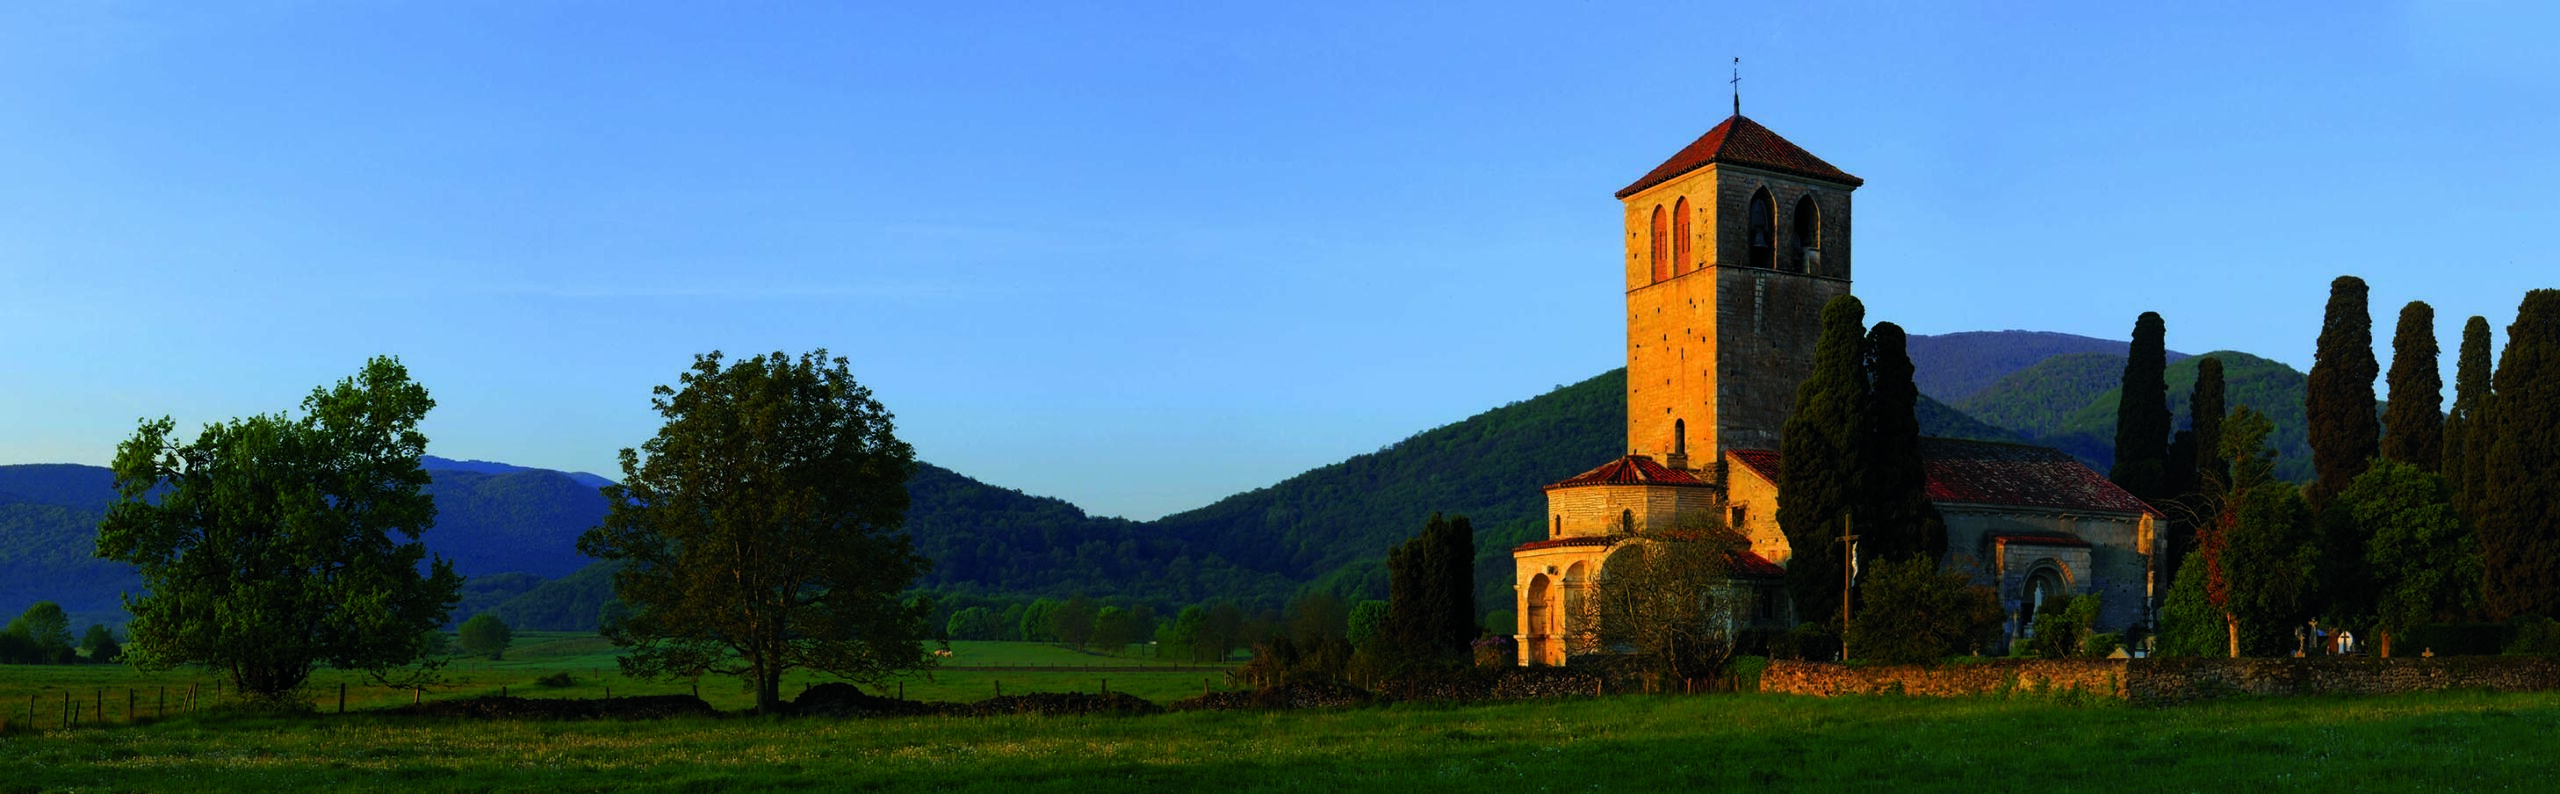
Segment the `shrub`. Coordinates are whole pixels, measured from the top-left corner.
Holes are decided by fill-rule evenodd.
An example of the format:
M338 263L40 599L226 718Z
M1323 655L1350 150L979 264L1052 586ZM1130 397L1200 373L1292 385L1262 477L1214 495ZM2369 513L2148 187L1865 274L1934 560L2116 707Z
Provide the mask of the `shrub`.
M2548 617L2531 616L2519 618L2512 622L2513 638L2503 650L2506 655L2560 656L2560 623Z
M2123 633L2093 633L2088 636L2081 651L2081 656L2085 658L2106 658L2123 644Z
M1808 661L1828 661L1839 658L1840 640L1827 627L1812 623L1804 623L1772 638L1769 643L1771 658Z
M2003 618L1995 594L1988 588L1971 585L1971 575L1961 571L1944 571L1925 557L1879 564L1866 585L1865 608L1851 623L1845 639L1853 657L1888 664L1926 664L1977 649L1998 626Z
M575 685L575 681L569 673L563 672L558 672L535 679L534 683L539 686L550 688L563 688Z
M2505 623L2440 623L2420 625L2411 631L2405 640L2394 638L2393 649L2394 656L2419 656L2430 650L2437 656L2497 655L2507 648L2514 634L2514 628Z

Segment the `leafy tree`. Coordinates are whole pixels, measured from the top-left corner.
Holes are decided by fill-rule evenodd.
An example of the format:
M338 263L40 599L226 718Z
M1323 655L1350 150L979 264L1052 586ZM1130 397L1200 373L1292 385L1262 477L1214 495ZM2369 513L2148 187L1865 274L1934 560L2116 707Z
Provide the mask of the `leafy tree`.
M1206 610L1195 639L1194 658L1203 661L1222 661L1246 643L1248 616L1235 600L1222 598L1211 602Z
M511 644L513 636L511 627L502 619L493 614L483 612L462 623L458 630L459 644L465 652L492 660L502 660L504 650Z
M1048 598L1038 598L1025 608L1018 624L1021 639L1025 641L1056 641L1054 615L1064 602Z
M2035 616L2032 622L2030 647L2037 656L2049 659L2060 659L2100 655L2106 652L2090 653L2093 626L2101 610L2101 600L2096 594L2083 594L2067 599L2057 599L2047 604L2047 610Z
M2168 448L2172 432L2167 396L2164 320L2155 312L2143 312L2137 319L2121 382L2114 450L2114 463L2109 472L2110 479L2130 493L2147 501L2158 501L2172 495L2169 488Z
M1363 600L1353 607L1347 616L1346 638L1357 648L1367 647L1381 632L1389 610L1389 602L1381 600Z
M1622 538L1606 558L1581 606L1580 624L1593 627L1600 649L1621 653L1633 660L1638 667L1659 678L1684 681L1709 677L1719 671L1732 652L1735 600L1729 595L1732 556L1749 548L1748 540L1709 519L1683 517L1684 524L1667 531Z
M2224 425L2223 453L2233 472L2232 492L2224 501L2216 528L2202 536L2199 550L2208 566L2207 592L2213 604L2222 609L2232 642L2231 655L2276 655L2286 651L2287 629L2309 616L2320 552L2310 510L2297 488L2273 478L2274 454L2263 443L2272 426L2264 416L2243 407L2234 411Z
M1089 642L1093 634L1098 613L1097 604L1079 592L1050 612L1050 632L1058 641L1071 647L1082 648Z
M434 523L435 509L421 462L427 440L415 427L434 403L396 359L377 356L358 374L303 399L304 416L262 415L207 426L188 444L175 441L170 419L147 421L119 447L113 468L120 497L99 525L98 556L136 565L147 593L128 597L128 659L145 670L192 663L226 671L239 692L278 702L300 689L319 665L362 671L388 684L416 684L435 674L435 666L406 667L421 656L422 636L445 624L462 582L447 560L429 557L418 537Z
M817 350L793 359L777 351L725 365L719 352L698 356L678 387L657 386L651 403L666 422L639 450L621 450L622 482L604 488L611 505L604 522L578 540L582 554L626 563L615 576L616 591L633 612L603 633L628 653L618 661L625 672L644 678L736 675L753 685L758 711L769 713L781 704L780 681L789 669L812 669L865 684L930 664L923 647L931 605L902 595L927 565L902 530L914 451L894 435L891 414L851 377L846 361Z
M1382 632L1393 644L1394 656L1408 662L1437 662L1462 656L1476 634L1473 605L1473 527L1465 515L1444 518L1435 512L1427 522L1423 531L1389 553L1388 564L1391 579L1389 609Z
M119 661L122 654L122 647L111 631L102 624L92 624L81 639L81 649L91 663L109 663Z
M2308 382L2306 405L2315 476L2305 496L2315 510L2324 508L2335 494L2345 489L2379 452L2379 427L2373 383L2380 371L2374 358L2366 283L2351 275L2334 279Z
M1125 608L1117 606L1105 606L1096 611L1089 646L1102 652L1117 654L1138 638L1152 633L1154 620L1151 609L1144 606Z
M51 601L37 601L7 626L6 632L24 639L27 643L28 663L59 663L70 655L73 647L73 638L67 613L58 603Z
M1935 563L1945 556L1947 539L1944 519L1927 497L1925 461L1920 449L1920 426L1915 411L1920 395L1913 379L1913 365L1907 353L1905 332L1895 323L1879 322L1868 332L1865 353L1870 391L1864 416L1864 447L1856 458L1862 469L1857 526L1862 527L1861 556L1879 560L1918 558Z
M1996 593L1987 587L1974 585L1968 572L1944 570L1933 560L1915 558L1880 562L1862 585L1865 606L1853 617L1845 637L1850 657L1889 664L1926 664L1979 650L1997 632L2004 618Z
M1863 361L1864 344L1863 305L1853 296L1843 295L1831 300L1821 311L1821 329L1811 375L1799 386L1795 410L1783 427L1777 516L1782 532L1796 552L1787 566L1786 587L1801 616L1825 613L1818 606L1838 598L1845 573L1836 539L1843 535L1842 524L1855 503L1852 488L1862 444L1868 387Z
M2441 470L2452 490L2454 508L2466 521L2476 525L2478 518L2475 506L2483 489L2483 463L2491 434L2483 413L2492 390L2491 330L2485 317L2473 316L2466 323L2457 361L2456 392L2454 404L2445 417Z
M2392 364L2388 374L2389 399L2381 421L2385 430L2380 449L2382 458L2406 462L2430 473L2440 470L2443 448L2442 388L2432 307L2422 301L2413 301L2402 307L2394 337Z
M1008 634L1002 623L1000 613L983 606L976 606L955 611L946 623L946 635L952 639L967 640L1001 640Z
M1518 615L1514 610L1499 609L1488 612L1482 622L1482 629L1487 635L1495 637L1507 637L1519 632Z
M2172 585L2162 607L2156 652L2160 656L2189 657L2220 657L2230 654L2229 622L2224 612L2213 603L2208 593L2208 584L2211 574L2201 560L2190 560L2179 565ZM2190 552L2187 556L2196 557L2202 552Z
M2451 492L2443 478L2410 462L2385 459L2367 471L2339 498L2353 520L2371 540L2366 553L2379 589L2376 604L2377 647L2388 657L2392 641L2423 623L2457 621L2476 608L2480 564L2475 541L2451 508Z
M2526 294L2500 357L2487 412L2490 435L2481 473L2483 488L2476 511L2483 562L2483 601L2491 619L2560 615L2560 290L2536 289Z
M1346 637L1348 611L1346 605L1333 594L1319 590L1313 590L1302 595L1292 603L1288 612L1288 634L1300 647L1314 647L1327 637Z

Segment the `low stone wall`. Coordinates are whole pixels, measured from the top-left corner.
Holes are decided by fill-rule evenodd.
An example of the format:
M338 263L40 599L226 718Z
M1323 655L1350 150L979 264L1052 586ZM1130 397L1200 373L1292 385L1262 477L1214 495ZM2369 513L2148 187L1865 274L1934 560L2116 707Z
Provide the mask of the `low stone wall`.
M2074 691L2110 698L2125 698L2128 660L1999 660L1934 667L1908 666L1850 667L1832 663L1773 661L1760 677L1761 691L1826 697L1859 694L1901 694L1917 696L1948 697Z
M1940 697L1995 696L2072 692L2149 704L2170 704L2234 695L2382 694L2453 689L2483 689L2514 692L2560 690L2560 659L2549 657L2444 657L2432 658L2123 659L2089 660L1998 660L1964 665L1850 667L1829 663L1774 661L1760 678L1762 691L1827 697L1860 694L1898 694Z
M2382 694L2453 689L2482 689L2513 692L2560 690L2560 659L2534 656L2390 658L2159 659L2132 660L2128 680L2129 698L2139 703L2166 704L2230 695Z

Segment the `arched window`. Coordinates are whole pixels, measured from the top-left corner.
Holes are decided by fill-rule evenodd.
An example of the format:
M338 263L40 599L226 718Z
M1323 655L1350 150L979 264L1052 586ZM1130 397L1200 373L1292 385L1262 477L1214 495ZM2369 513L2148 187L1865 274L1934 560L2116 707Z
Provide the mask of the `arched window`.
M1673 214L1673 263L1671 273L1676 276L1687 272L1693 268L1691 253L1691 226L1690 213L1685 197L1681 197L1675 203Z
M1653 282L1660 282L1670 277L1669 237L1667 233L1665 209L1657 204L1653 209L1650 226L1651 272Z
M1791 228L1790 250L1800 257L1801 271L1807 274L1821 275L1825 273L1822 263L1821 248L1822 241L1820 209L1810 194L1800 199L1793 212Z
M1621 529L1623 534L1634 534L1635 528L1635 524L1631 509L1622 510L1621 523Z
M1553 528L1551 532L1551 537L1561 537L1561 515L1559 514L1553 517Z
M1764 188L1755 192L1750 201L1746 237L1748 248L1748 262L1751 267L1766 269L1773 268L1775 248L1777 241L1774 234L1774 204L1769 192Z
M1675 419L1673 455L1685 457L1685 419Z

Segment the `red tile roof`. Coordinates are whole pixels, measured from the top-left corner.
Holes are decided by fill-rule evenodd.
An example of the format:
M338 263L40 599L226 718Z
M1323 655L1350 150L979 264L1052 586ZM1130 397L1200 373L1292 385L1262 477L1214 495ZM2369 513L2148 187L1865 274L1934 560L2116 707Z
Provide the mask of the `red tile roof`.
M1964 503L2165 515L2066 453L2056 449L2016 444L1923 437L1921 446L1927 472L1928 499L1941 503Z
M1744 466L1772 484L1780 482L1779 452L1772 450L1732 450L1728 453Z
M1932 502L1976 504L2146 514L2161 518L2164 514L2130 494L2067 453L2049 448L2016 444L1924 437L1921 442L1927 481L1927 496ZM1769 450L1734 450L1730 453L1738 462L1773 483L1780 483L1780 453Z
M1863 180L1842 171L1746 117L1737 114L1720 123L1638 180L1615 194L1621 199L1713 163L1728 163L1758 168L1857 187L1863 185Z
M1597 485L1664 485L1705 487L1709 484L1687 471L1666 467L1653 461L1649 456L1631 454L1568 479L1546 486L1544 490Z
M1784 576L1785 569L1743 546L1734 549L1729 556L1730 576L1737 578L1776 579ZM1514 553L1555 548L1593 546L1611 546L1626 539L1621 536L1576 536L1528 542L1514 547Z

